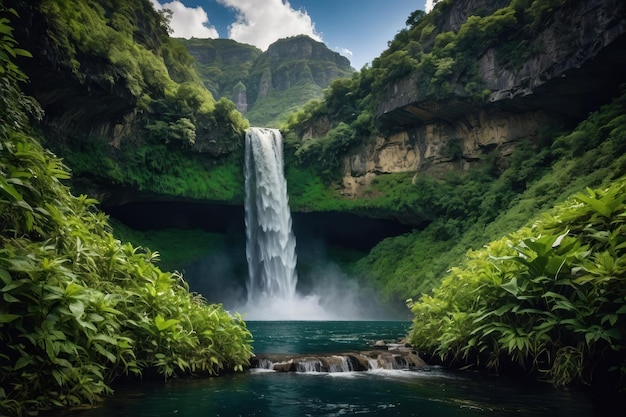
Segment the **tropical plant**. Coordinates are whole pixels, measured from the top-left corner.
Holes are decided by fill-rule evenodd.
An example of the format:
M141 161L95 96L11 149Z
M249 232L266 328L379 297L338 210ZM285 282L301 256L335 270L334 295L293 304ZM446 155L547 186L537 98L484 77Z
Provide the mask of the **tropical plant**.
M608 376L617 386L624 387L626 364L623 359L626 333L626 234L626 179L622 178L606 188L580 193L546 213L531 225L468 255L467 260L462 266L452 269L431 296L425 295L418 302L408 301L415 316L410 340L419 348L439 356L441 360L497 370L505 363L512 363L559 386L581 383L600 383Z
M164 378L194 374L214 375L224 369L243 370L251 354L251 336L240 316L232 316L219 305L210 305L199 295L191 293L180 273L165 272L157 267L158 253L113 238L107 217L96 208L96 201L83 195L76 198L62 182L70 178L69 170L58 157L43 148L26 128L27 111L34 105L21 91L18 83L26 78L13 63L15 56L28 54L15 49L9 22L0 17L0 69L0 95L13 113L0 121L0 308L0 414L5 415L26 415L42 410L91 403L112 392L109 384L117 377L145 375L156 371Z

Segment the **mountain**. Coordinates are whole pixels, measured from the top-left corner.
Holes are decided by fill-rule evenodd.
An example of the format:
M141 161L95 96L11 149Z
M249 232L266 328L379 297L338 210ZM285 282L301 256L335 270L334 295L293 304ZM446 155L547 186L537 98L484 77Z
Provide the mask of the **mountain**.
M413 227L413 233L381 242L359 262L358 274L376 282L383 282L388 294L418 296L431 290L450 266L462 261L465 253L515 230L541 211L587 187L607 186L623 174L624 94L626 55L626 5L608 0L563 0L549 3L529 0L506 1L446 0L396 35L389 48L351 80L332 83L323 103L301 109L284 129L293 158L287 169L291 208L298 211L350 211L375 217L394 218ZM320 184L328 184L322 193Z
M255 125L275 127L286 120L288 114L296 110L310 100L322 98L324 89L335 79L350 76L355 72L348 59L329 49L324 44L304 35L277 40L264 53L252 46L225 39L179 39L196 61L196 67L206 86L216 98L226 97L234 102L239 110Z
M232 99L237 106L238 110L245 114L248 110L248 102L245 93L245 88L241 88L256 60L263 52L254 46L237 42L230 39L201 39L197 38L187 39L178 39L195 59L195 66L205 85L214 97L226 97Z
M321 100L301 106L284 124L286 168L292 211L319 215L316 224L336 224L327 217L349 214L359 218L344 221L343 237L327 226L316 229L344 246L364 250L360 233L366 220L389 221L366 250L389 235L413 231L392 254L380 247L366 256L366 275L382 285L387 296L400 300L430 289L452 262L457 262L468 247L479 247L500 231L491 224L552 170L554 164L574 152L576 161L592 148L603 153L609 145L598 146L614 128L607 127L588 141L575 128L618 96L624 79L625 34L624 6L607 0L554 0L549 7L537 0L463 0L439 2L430 14L415 14L410 26L400 30L387 49L367 68L346 78L331 79L348 66L346 59L305 36L279 40L265 52L227 40L191 40L184 45L168 36L160 17L143 1L133 10L122 7L95 8L104 0L83 0L78 15L66 4L49 0L34 3L12 2L22 19L16 34L21 46L32 52L34 58L19 60L30 80L25 89L43 105L46 114L40 127L45 143L72 168L74 190L98 197L102 207L121 216L129 204L144 204L142 212L161 213L157 202L230 204L224 211L236 217L243 201L242 146L246 123L229 98L211 98L236 91L249 108L245 116L254 124L270 124L288 105L265 117L281 99L309 89L318 93L328 84ZM595 173L592 165L564 179L559 187L549 187L507 227L512 228L577 187L594 186L611 175ZM230 221L216 215L215 224L195 216L194 211L178 205L186 224L221 230ZM416 246L439 252L434 262L423 262L413 254ZM203 64L216 75L205 90L197 71ZM113 27L121 12L132 25L126 35ZM615 152L595 158L613 168L621 153ZM383 257L396 260L391 264L375 261ZM576 147L576 151L560 149L563 144ZM568 142L569 133L579 139Z

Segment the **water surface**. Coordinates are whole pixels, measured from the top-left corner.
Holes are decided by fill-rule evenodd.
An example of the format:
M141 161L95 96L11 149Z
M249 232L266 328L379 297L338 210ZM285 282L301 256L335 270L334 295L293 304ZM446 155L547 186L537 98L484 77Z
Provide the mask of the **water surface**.
M585 394L559 391L546 384L536 383L525 383L501 377L485 377L466 372L452 372L436 366L419 371L397 370L380 370L364 372L330 373L284 373L255 370L212 378L174 380L167 383L157 382L143 382L117 387L115 396L93 409L74 412L71 416L92 417L109 417L114 416L145 417L184 416L188 417L227 416L258 416L287 417L363 415L368 416L480 416L575 417L603 415ZM248 326L255 336L254 348L256 353L294 353L341 352L366 349L370 341L379 339L394 340L405 335L410 326L408 322L249 322Z

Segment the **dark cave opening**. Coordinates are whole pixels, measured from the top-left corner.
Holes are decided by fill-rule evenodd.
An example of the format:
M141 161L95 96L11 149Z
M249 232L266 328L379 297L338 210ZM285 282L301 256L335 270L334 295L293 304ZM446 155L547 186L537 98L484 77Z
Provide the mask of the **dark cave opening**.
M105 207L101 208L109 215L136 230L189 229L201 229L208 232L238 234L245 238L244 206L190 202L160 201L158 202L137 202ZM386 237L396 236L412 231L411 227L394 220L369 218L341 212L292 212L293 231L299 241L320 240L329 245L366 252Z
M189 230L200 229L206 232L224 234L224 246L217 248L200 258L176 267L182 272L192 291L202 294L209 302L222 304L228 309L234 309L246 302L246 278L248 273L245 248L246 238L243 206L208 203L171 201L144 201L99 207L108 215L133 229L141 231L155 231L168 229ZM293 231L296 238L298 265L298 293L306 294L319 290L320 285L333 286L344 289L345 297L353 297L362 292L355 280L342 272L337 260L339 251L355 260L366 255L380 240L410 232L412 228L397 221L362 217L350 213L330 212L300 213L292 212ZM367 307L376 310L374 298L368 297ZM395 306L383 308L388 311L405 310L404 306Z

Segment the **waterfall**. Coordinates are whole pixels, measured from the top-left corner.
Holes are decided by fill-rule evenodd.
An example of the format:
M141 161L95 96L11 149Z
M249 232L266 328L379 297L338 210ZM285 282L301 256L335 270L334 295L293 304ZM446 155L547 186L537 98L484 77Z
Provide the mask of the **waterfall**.
M296 293L297 275L295 270L296 264L296 244L292 229L286 182L284 175L282 135L277 129L259 128L251 128L246 131L244 172L245 178L245 194L246 253L248 264L249 274L247 282L248 304L259 304L264 302L291 301Z
M339 299L337 293L328 284L321 288L326 302L324 306L320 303L319 289L306 295L297 294L296 289L298 279L296 271L296 241L293 232L284 169L282 136L279 130L275 129L253 127L246 130L244 171L245 181L245 204L246 254L248 265L248 277L246 282L247 296L246 304L236 309L248 320L338 320L348 318L335 312L345 305L350 305L344 292ZM340 304L329 306L327 300L333 300L333 292Z

